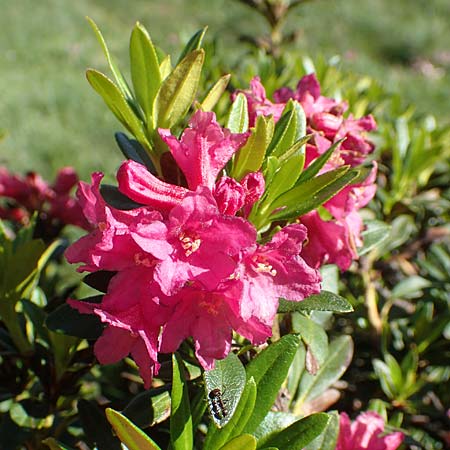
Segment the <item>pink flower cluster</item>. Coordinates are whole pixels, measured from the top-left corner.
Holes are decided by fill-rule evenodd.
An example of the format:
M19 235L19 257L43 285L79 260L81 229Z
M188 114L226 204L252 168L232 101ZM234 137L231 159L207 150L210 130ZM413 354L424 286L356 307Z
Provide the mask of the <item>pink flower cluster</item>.
M290 98L297 101L302 105L307 121L307 132L313 136L306 146L306 160L305 167L307 167L319 156L329 149L332 144L344 139L322 170L324 172L346 165L353 167L361 165L375 148L367 139L364 133L376 129L376 123L371 115L357 119L350 115L344 118L344 113L348 108L347 104L321 95L320 85L315 75L311 73L300 80L295 91L285 87L274 92L274 103L267 98L265 90L258 77L252 79L249 91L243 91L248 100L250 123L254 126L257 115L272 115L277 122ZM377 167L374 161L370 175L360 184L346 187L324 205L322 213L315 210L301 217L300 221L308 230L308 243L301 254L310 265L317 268L326 263L334 263L344 270L349 268L352 261L357 258L357 247L362 245L361 235L363 224L358 210L367 205L374 195L376 190L375 180Z
M78 177L73 168L68 167L61 169L58 173L55 181L51 186L35 172L29 172L23 177L11 173L4 167L0 167L0 196L5 200L0 207L0 218L26 225L34 211L39 212L39 219L55 226L70 224L89 229L89 225L83 216L80 206L75 198L69 194L78 181Z
M234 134L218 125L213 113L198 111L179 140L167 130L160 130L161 137L167 144L174 159L185 175L187 186L172 185L154 176L142 165L133 161L123 162L117 173L118 186L121 193L144 206L128 211L117 210L105 203L99 191L102 174L94 172L91 185L81 182L77 194L85 216L94 230L69 247L65 255L70 263L83 263L78 270L92 272L103 270L116 272L101 303L93 304L73 300L69 303L81 312L96 314L107 326L93 348L100 363L113 363L131 354L138 366L146 387L150 386L152 377L159 370L158 353L174 353L185 338L192 337L197 358L205 369L212 368L215 360L225 357L230 350L233 329L256 345L269 337L280 296L296 302L320 291L320 273L300 256L307 233L306 227L299 223L285 226L264 243L257 242L257 231L247 219L249 209L264 193L264 180L261 173L250 173L239 182L225 175L216 180L231 157L246 142L247 134Z
M403 441L404 437L402 432L385 433L385 424L383 419L379 414L369 411L360 414L355 421L351 422L347 414L342 412L340 415L340 426L336 450L397 450Z

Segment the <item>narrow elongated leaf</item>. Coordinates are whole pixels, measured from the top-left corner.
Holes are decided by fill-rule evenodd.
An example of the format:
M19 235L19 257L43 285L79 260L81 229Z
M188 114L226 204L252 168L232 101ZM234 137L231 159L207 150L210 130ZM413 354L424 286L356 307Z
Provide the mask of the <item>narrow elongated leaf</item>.
M167 54L161 62L159 68L160 66L160 69L161 79L164 80L168 77L172 70L171 56Z
M58 441L53 438L48 438L42 441L42 442L50 448L50 450L73 450L73 448L62 444Z
M139 142L133 139L129 139L125 134L120 132L116 132L114 136L119 147L125 157L141 164L145 165L152 174L156 175L156 170L152 161L149 155Z
M171 405L170 432L171 443L174 450L188 450L192 449L193 443L192 417L191 415L189 397L187 386L184 374L184 365L182 360L179 355L175 353L172 358L173 372L171 399Z
M244 434L235 438L234 438L221 448L221 450L256 450L257 442L254 436L248 434Z
M308 167L300 176L298 180L298 185L302 182L306 181L316 176L330 158L336 149L345 139L341 139L330 146L330 148L311 163Z
M226 127L233 133L242 133L247 131L249 125L248 112L248 108L247 99L244 94L239 93L236 97L232 105L229 115Z
M300 216L318 207L327 201L343 188L352 182L357 175L357 171L349 171L346 166L323 174L294 187L289 191L277 198L271 206L272 211L283 207L279 212L274 213L269 217L273 220L292 219Z
M246 374L243 366L239 359L234 353L231 353L223 360L216 361L215 368L204 373L204 378L210 410L210 414L217 426L222 427L228 423L233 416L245 386L246 380ZM221 404L223 404L225 411L220 411ZM211 395L214 391L216 395Z
M101 46L111 71L122 93L128 101L132 99L132 95L127 83L114 61L110 53L105 40L97 25L90 17L86 17L98 40Z
M201 49L189 53L175 68L162 83L153 105L153 113L154 129L159 127L166 128L170 128L176 124L186 113L193 102L197 91L204 59L204 51Z
M256 358L251 361L247 367L247 377L254 377L258 393L253 414L244 428L244 432L250 433L254 432L272 406L277 396L279 390L288 373L289 368L296 353L300 342L299 336L293 335L286 335L262 351Z
M297 450L301 450L318 436L320 435L327 425L330 417L324 413L319 413L317 414L313 414L294 423L271 438L264 444L267 446L273 446L282 449Z
M351 361L353 353L353 342L350 336L343 335L337 338L330 343L329 348L328 355L324 363L315 375L304 372L301 378L298 397L296 399L294 412L300 415L303 403L312 400L323 392L336 381L340 378L347 368Z
M210 426L205 440L203 450L214 450L222 446L232 438L241 434L245 426L253 413L257 394L256 384L253 377L250 377L247 382L233 416L227 424L222 429Z
M129 105L124 95L114 83L110 79L100 72L93 69L88 69L86 75L89 82L96 92L101 96L108 107L125 127L129 131L136 137L139 142L149 148L150 146L144 133L142 124Z
M130 450L161 450L159 446L148 436L128 419L120 413L110 408L106 408L106 416L111 425L123 444Z
M119 191L117 187L112 185L102 184L100 187L100 192L102 196L106 203L114 208L121 210L131 210L139 208L143 206L143 205L133 201Z
M209 91L204 99L201 104L201 109L204 111L212 111L215 106L218 102L225 91L232 75L226 74L219 79Z
M299 419L298 417L292 414L287 412L273 411L269 411L268 413L253 434L257 438L258 442L258 447L263 446L270 438L270 437L275 435L282 430L288 427Z
M275 127L273 138L268 148L267 153L277 157L280 157L300 139L306 134L306 117L302 107L298 102L290 100L286 106L285 111Z
M186 45L182 51L177 62L178 65L189 53L190 53L201 48L202 42L208 28L207 26L200 30L199 30L191 37Z
M131 35L130 42L130 67L134 90L138 101L146 116L147 120L151 117L153 104L155 98L161 84L161 77L158 58L154 47L150 37L147 31L140 23L136 23Z
M267 147L272 138L274 130L274 122L272 117L268 118L262 115L257 117L255 126L252 130L252 132L245 145L240 149L235 158L231 174L235 179L240 180L248 173L258 171L261 167L263 162Z
M288 301L281 298L278 310L279 313L283 313L297 311L301 312L322 311L329 311L343 313L352 312L354 307L344 298L331 292L325 291L321 291L320 294L313 295L300 302Z
M339 431L339 414L336 412L328 413L329 420L325 428L319 436L317 437L305 447L305 450L335 450L337 442Z

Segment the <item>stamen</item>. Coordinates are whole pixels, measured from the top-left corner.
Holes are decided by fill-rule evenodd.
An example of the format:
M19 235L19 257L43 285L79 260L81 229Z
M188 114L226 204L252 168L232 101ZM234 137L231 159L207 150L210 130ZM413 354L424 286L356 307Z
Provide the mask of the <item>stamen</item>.
M188 257L199 249L201 243L201 239L195 236L193 237L187 235L183 233L181 233L179 237L180 242L182 247L185 251L185 255Z
M270 274L272 276L276 276L277 274L277 270L273 268L273 266L264 258L260 256L257 256L253 258L253 260L256 266L255 269L257 272Z

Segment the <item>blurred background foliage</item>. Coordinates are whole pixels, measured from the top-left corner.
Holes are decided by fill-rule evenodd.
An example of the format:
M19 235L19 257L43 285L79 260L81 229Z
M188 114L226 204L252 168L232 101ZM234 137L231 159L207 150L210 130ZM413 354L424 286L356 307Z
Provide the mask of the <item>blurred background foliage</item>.
M0 147L0 164L6 165L12 170L36 170L46 177L52 177L58 168L65 165L73 165L85 180L93 169L111 172L120 162L110 130L117 127L99 99L93 99L84 75L86 67L94 66L101 70L106 69L103 55L84 17L87 13L101 26L112 52L126 73L128 48L123 39L123 32L130 29L136 20L140 20L150 32L155 43L169 52L179 49L192 33L206 25L210 26L206 40L214 41L225 73L244 61L251 49L247 42L250 36L263 42L268 30L267 24L243 2L228 0L166 0L134 0L130 3L119 0L41 0L38 5L34 0L0 1L0 28L2 32L0 43L0 116L7 135ZM399 92L402 99L416 104L419 112L436 114L439 121L449 121L450 88L450 2L443 0L316 0L292 9L284 26L286 35L295 32L296 40L286 46L297 56L307 55L315 59L320 54L327 58L340 54L339 65L344 69L374 76L390 91Z

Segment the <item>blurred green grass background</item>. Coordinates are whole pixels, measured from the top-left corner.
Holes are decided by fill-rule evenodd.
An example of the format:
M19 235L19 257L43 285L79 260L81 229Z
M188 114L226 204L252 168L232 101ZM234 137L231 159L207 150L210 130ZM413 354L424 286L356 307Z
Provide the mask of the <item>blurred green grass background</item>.
M87 14L97 22L120 66L126 74L128 65L128 38L134 22L139 19L148 29L155 43L166 51L177 52L192 33L205 25L209 25L207 39L217 38L222 56L236 60L248 50L245 44L238 42L241 33L261 35L267 31L264 21L247 7L233 0L76 0L0 0L0 130L6 131L7 136L0 144L0 163L16 171L35 170L51 178L59 167L72 164L85 180L91 171L100 170L111 173L120 163L120 154L114 142L113 132L122 128L84 78L84 71L88 66L107 71L103 54L85 18ZM419 111L436 115L439 121L448 122L450 118L450 0L316 0L293 11L286 29L300 29L300 37L294 48L300 55L307 54L313 58L321 54L326 56L341 55L343 68L370 75L381 81L389 90L401 92L406 101L416 103Z

